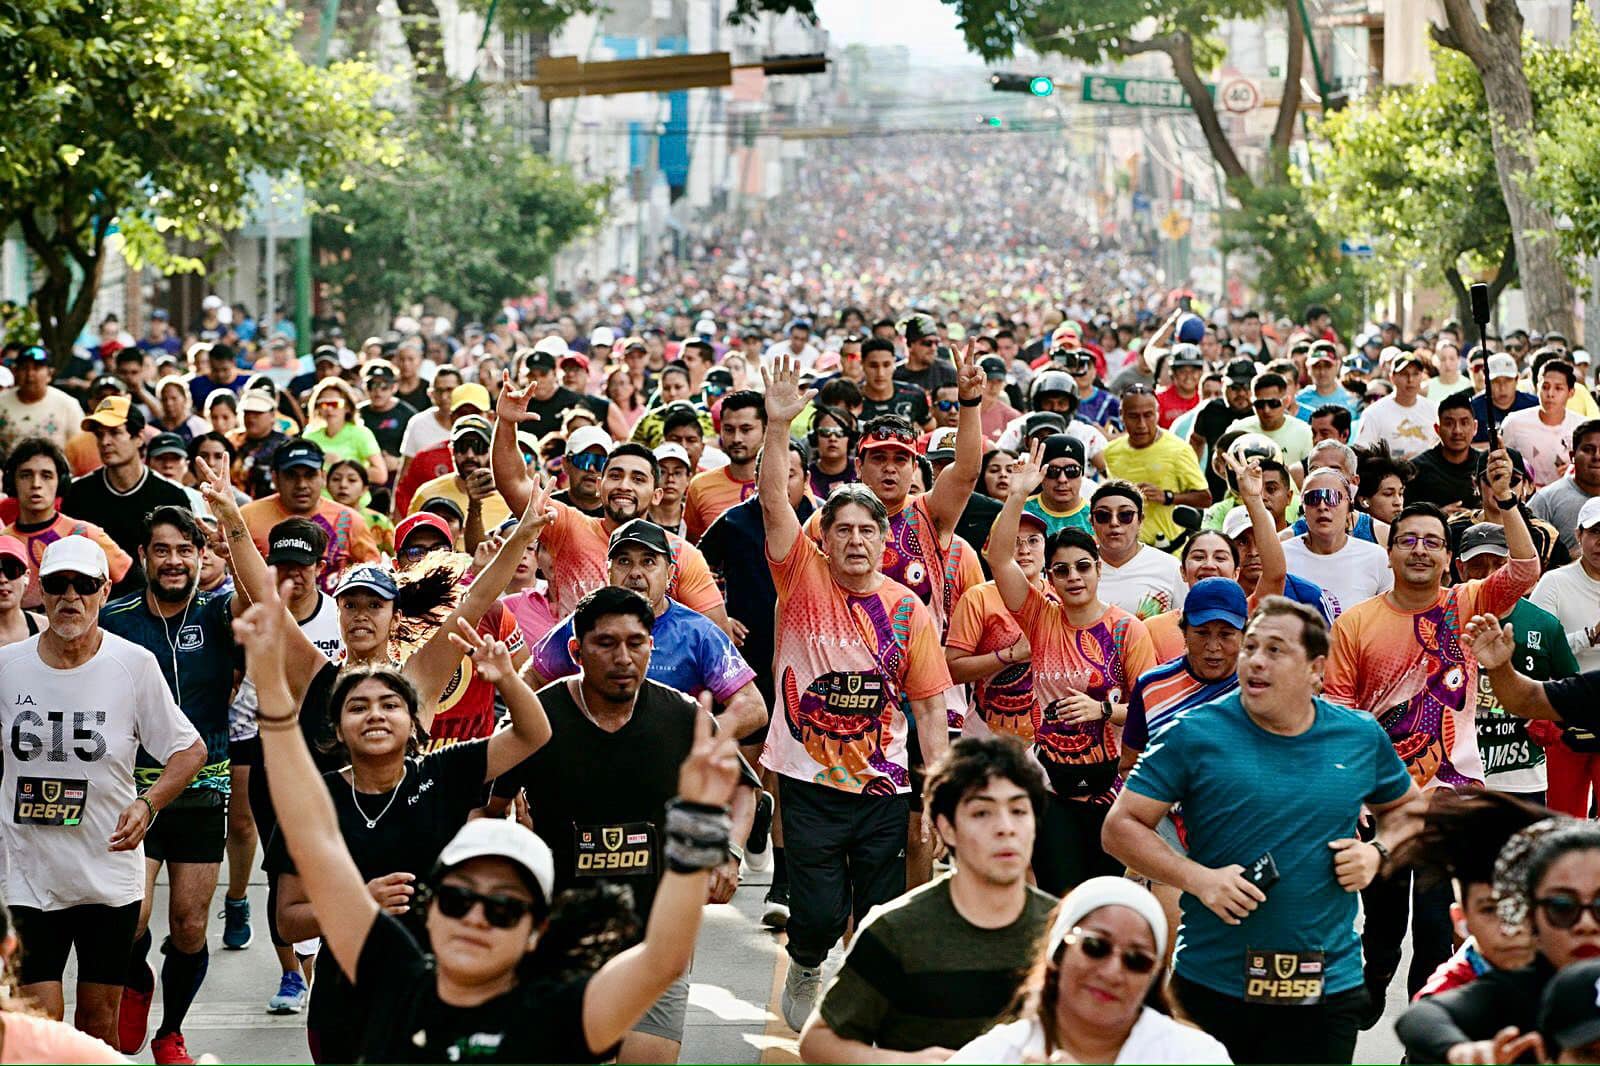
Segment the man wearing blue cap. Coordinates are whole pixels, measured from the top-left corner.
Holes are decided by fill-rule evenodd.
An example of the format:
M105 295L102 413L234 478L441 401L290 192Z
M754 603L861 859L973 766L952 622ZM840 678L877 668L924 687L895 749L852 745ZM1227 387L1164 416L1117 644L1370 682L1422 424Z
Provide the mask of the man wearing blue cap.
M376 561L379 555L375 540L365 520L360 513L325 496L324 452L316 443L295 438L280 445L271 457L277 493L243 506L241 513L254 541L264 555L269 549L270 530L279 523L293 517L306 518L322 527L328 538L320 583L325 592L333 593L331 582L349 563Z

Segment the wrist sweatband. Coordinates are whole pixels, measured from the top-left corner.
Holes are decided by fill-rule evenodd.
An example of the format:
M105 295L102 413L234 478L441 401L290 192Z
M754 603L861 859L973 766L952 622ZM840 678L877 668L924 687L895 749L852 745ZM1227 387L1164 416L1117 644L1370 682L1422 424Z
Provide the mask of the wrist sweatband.
M729 809L674 799L667 806L664 853L669 869L677 873L691 873L717 867L727 860L732 824Z

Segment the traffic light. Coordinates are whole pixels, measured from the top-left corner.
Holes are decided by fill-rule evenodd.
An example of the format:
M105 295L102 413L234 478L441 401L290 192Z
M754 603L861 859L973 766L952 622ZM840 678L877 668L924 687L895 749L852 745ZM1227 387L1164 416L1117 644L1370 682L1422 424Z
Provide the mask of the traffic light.
M819 74L827 72L828 58L820 52L810 54L793 54L775 55L763 57L760 65L765 75L806 74Z
M1004 124L1004 120L1001 116L985 115L979 115L977 118L977 125L985 125L992 128L1002 128Z
M1048 97L1054 94L1055 86L1052 78L1046 75L1033 75L997 72L991 75L991 86L994 91L1005 92L1027 93L1037 97Z

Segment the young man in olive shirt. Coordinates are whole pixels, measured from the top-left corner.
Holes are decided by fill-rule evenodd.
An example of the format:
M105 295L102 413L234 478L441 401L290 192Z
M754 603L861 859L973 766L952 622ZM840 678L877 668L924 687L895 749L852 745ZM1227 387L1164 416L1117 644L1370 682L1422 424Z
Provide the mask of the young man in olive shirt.
M799 1050L805 1062L870 1062L874 1049L905 1052L958 1048L986 1030L1008 1008L1048 926L1056 900L1026 883L1034 839L1036 813L1046 799L1043 775L1016 737L993 736L958 740L930 769L924 790L933 823L955 859L954 871L871 911L859 929L840 970L802 1031Z

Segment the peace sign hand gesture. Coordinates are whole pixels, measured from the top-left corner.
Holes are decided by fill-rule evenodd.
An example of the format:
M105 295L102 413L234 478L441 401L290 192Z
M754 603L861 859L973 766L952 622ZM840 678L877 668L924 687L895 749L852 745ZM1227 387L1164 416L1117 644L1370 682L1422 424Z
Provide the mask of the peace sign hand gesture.
M472 660L476 674L491 685L497 685L502 681L517 675L507 645L503 642L479 631L464 618L456 618L458 632L446 634L449 639L464 655Z
M985 375L977 365L978 359L975 347L975 340L969 339L963 350L954 354L957 371L957 384L959 400L969 402L982 398L985 383Z

